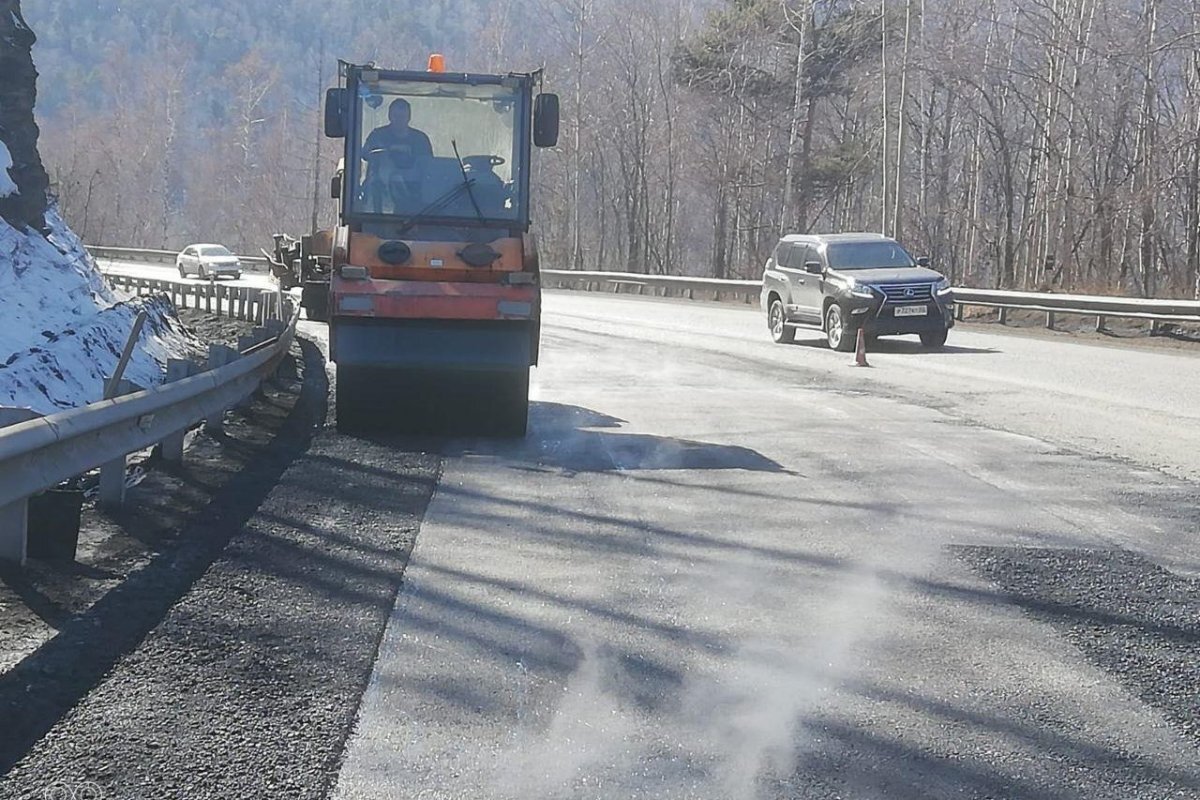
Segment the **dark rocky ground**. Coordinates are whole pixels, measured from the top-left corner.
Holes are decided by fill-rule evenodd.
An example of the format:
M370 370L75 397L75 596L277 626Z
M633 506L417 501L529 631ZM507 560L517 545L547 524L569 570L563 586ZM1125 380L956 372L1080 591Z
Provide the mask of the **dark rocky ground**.
M0 137L5 143L13 159L13 165L9 172L19 190L17 194L0 198L0 217L18 228L29 226L37 230L43 227L49 181L37 149L39 132L34 115L37 93L37 74L32 57L32 48L36 41L35 35L24 21L19 0L0 0Z

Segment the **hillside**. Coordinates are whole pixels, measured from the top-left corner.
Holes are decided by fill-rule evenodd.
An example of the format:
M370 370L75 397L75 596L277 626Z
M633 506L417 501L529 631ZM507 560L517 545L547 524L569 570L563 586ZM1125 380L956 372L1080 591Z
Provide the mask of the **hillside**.
M39 117L48 130L43 143L54 193L61 199L64 215L87 242L176 248L197 240L217 240L241 251L256 252L276 231L305 232L315 215L328 220L332 203L314 195L314 186L325 185L338 157L332 144L320 135L319 102L325 87L333 83L338 58L398 66L423 67L431 50L444 51L456 69L498 68L506 33L523 30L522 2L379 0L218 0L208 3L178 3L168 0L82 0L70 3L31 3L28 22L39 32L38 62L45 75Z
M323 50L331 61L337 58L372 60L396 66L422 66L429 50L453 51L463 66L483 67L475 47L466 47L489 20L495 6L521 6L517 3L491 3L484 0L400 0L215 0L205 3L179 3L172 0L75 0L70 3L36 3L25 10L29 23L39 34L38 60L44 71L56 77L43 88L43 113L54 114L82 93L99 98L99 106L111 102L112 77L101 67L117 53L129 54L132 63L139 61L139 54L164 46L172 56L163 68L181 67L197 93L209 92L208 82L253 52L262 52L282 72L282 81L296 97L311 92L315 57ZM220 109L210 106L200 113L220 114Z

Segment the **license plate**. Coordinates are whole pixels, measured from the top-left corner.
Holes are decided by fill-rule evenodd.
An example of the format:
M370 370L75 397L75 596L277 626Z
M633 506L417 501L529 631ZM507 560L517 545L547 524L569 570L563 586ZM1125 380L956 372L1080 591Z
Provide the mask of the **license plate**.
M929 313L926 305L913 305L911 306L900 306L895 308L894 313L895 317L908 317L925 316Z

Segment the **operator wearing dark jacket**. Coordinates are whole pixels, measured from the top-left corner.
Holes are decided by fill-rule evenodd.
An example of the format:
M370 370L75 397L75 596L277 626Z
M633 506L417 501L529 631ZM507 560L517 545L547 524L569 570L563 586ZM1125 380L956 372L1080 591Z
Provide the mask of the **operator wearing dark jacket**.
M375 129L368 136L364 144L364 151L368 160L372 160L385 152L395 166L405 169L413 167L417 159L433 157L433 150L430 140L424 132L410 126L411 118L411 105L406 99L398 98L392 102L389 108L389 124Z

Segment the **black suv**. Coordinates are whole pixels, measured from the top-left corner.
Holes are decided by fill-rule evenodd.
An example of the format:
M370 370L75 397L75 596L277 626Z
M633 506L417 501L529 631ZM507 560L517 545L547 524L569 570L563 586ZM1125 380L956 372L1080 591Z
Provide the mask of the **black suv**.
M942 347L954 322L951 286L942 275L928 267L928 259L915 259L896 241L879 234L862 233L818 235L790 235L781 239L765 267L761 299L773 340L778 343L792 343L797 325L815 326L824 330L830 347L843 352L854 350L859 327L870 337L916 333L927 348Z

